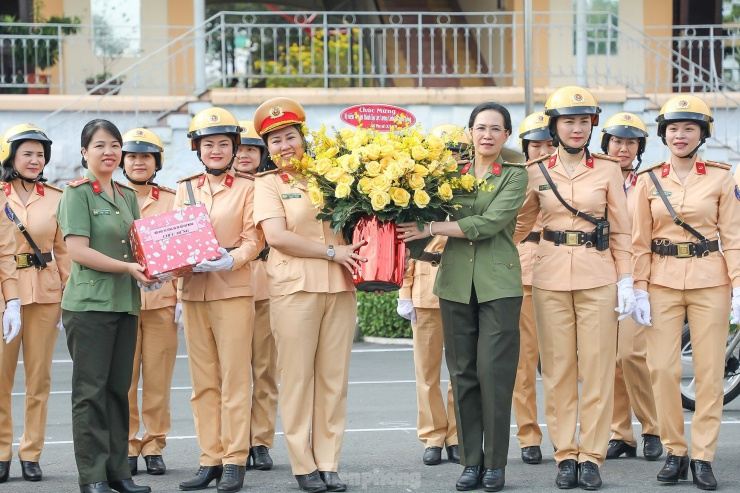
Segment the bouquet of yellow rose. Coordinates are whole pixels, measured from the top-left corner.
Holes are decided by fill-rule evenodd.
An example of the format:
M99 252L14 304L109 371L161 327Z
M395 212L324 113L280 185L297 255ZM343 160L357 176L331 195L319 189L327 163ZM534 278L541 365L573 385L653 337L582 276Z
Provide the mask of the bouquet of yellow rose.
M313 204L320 210L318 218L330 221L335 231L352 227L360 217L373 216L382 221L398 222L442 220L454 209L452 202L454 191L458 189L472 190L477 183L473 176L459 175L457 161L443 139L432 135L424 135L418 127L409 127L386 133L364 128L344 129L330 134L323 128L311 133L311 149L313 157L299 164L308 179L308 194Z

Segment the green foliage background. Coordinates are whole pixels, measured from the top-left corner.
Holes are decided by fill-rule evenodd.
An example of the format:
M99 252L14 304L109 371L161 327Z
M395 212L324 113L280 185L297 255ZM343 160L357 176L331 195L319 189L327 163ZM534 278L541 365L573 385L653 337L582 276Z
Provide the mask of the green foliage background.
M357 292L358 314L358 323L363 336L385 337L392 338L412 338L411 324L397 314L396 309L398 294L394 292L380 294Z

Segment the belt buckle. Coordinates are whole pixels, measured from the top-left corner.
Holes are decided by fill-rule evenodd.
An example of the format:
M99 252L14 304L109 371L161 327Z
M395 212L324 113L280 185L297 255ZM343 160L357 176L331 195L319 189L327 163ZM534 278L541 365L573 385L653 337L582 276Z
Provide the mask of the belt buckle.
M565 231L565 246L580 246L580 231Z
M691 252L692 243L685 242L687 243L676 243L677 251L676 258L690 258L694 256Z
M15 258L16 262L16 268L21 269L30 267L33 265L29 254L16 254Z

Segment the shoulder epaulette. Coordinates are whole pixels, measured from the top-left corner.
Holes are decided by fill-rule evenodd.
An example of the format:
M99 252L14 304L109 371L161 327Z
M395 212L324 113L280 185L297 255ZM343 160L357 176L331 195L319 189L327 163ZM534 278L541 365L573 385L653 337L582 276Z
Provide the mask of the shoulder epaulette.
M177 183L180 183L188 181L193 179L199 177L204 174L203 172L199 172L199 173L186 177L177 180Z
M115 184L120 187L131 191L134 192L135 192L135 190L129 186L125 184L118 181L114 181Z
M663 165L665 163L663 162L659 162L654 164L646 166L640 166L640 168L634 172L637 174L641 174L648 171L659 167Z
M732 169L732 165L725 163L710 161L706 160L708 161L704 161L706 165L722 169L728 171Z
M550 159L551 155L545 155L531 160L523 164L525 167L542 162L543 161Z
M67 182L67 185L70 187L75 188L85 183L86 183L90 182L89 178L85 177L83 177L78 179Z
M621 162L618 158L610 156L605 154L599 153L591 153L591 156L598 159L602 159L611 161L617 163Z
M525 156L522 153L515 150L504 147L501 151L499 157L504 165L505 164L516 165L517 163L521 164L525 162L526 160Z
M237 172L234 174L238 177L247 179L251 181L254 181L254 175L247 173Z
M261 172L255 174L255 177L259 177L271 174L279 173L277 172L281 171L277 168L269 170L268 170Z
M158 188L162 191L164 191L172 194L176 194L176 190L173 189L165 186L157 185Z
M60 192L64 192L63 191L62 189L50 184L46 182L43 183L44 187Z

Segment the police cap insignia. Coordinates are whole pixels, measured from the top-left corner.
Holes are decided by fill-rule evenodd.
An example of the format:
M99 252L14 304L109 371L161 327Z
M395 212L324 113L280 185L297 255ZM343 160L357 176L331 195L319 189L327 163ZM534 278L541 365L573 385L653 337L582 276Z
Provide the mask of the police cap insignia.
M582 97L584 96L579 93L575 93L573 96L573 100L578 103L583 102L584 98Z
M209 120L214 123L218 122L219 121L219 117L218 115L214 113L209 116Z
M684 99L679 99L681 100L677 101L677 107L682 108L686 108L689 106L689 102L688 101Z
M277 118L283 116L284 113L282 108L279 106L274 106L270 109L269 113L272 118Z

